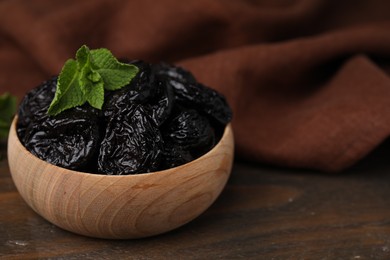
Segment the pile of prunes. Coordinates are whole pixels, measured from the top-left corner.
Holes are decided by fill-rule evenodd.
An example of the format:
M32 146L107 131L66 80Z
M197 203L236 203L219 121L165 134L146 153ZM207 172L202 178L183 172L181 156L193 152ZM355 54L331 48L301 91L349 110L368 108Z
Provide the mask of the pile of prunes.
M29 92L22 101L18 113L17 134L24 146L34 155L54 165L78 171L114 175L137 174L163 170L181 165L200 157L214 147L221 137L224 129L232 117L231 109L222 95L198 82L191 73L179 67L164 63L152 64L141 61L132 61L128 63L136 65L140 71L127 86L115 91L106 91L103 110L96 109L87 104L66 110L56 116L50 116L46 113L56 92L57 77L52 78Z

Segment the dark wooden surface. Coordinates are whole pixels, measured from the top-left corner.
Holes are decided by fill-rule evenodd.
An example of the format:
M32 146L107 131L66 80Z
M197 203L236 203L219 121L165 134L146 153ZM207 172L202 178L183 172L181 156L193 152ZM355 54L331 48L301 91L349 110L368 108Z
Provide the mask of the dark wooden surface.
M16 190L11 179L6 159L0 161L0 259L124 259L287 259L390 259L390 159L390 148L388 144L351 169L338 175L306 171L283 169L236 161L231 177L226 188L214 205L198 218L190 223L172 232L147 239L118 241L87 238L64 231L47 222L32 211L24 202Z

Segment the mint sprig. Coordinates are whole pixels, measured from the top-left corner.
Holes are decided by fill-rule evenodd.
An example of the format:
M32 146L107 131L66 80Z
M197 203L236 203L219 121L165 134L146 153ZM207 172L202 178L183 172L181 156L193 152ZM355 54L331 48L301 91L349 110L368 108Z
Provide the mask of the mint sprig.
M99 49L91 50L84 44L76 53L76 60L70 59L65 63L58 78L56 92L47 113L53 116L57 115L63 111L74 107L82 105L87 102L94 108L101 109L104 103L104 90L117 90L129 84L139 71L137 67L131 64L122 63L117 60L108 49L103 48Z

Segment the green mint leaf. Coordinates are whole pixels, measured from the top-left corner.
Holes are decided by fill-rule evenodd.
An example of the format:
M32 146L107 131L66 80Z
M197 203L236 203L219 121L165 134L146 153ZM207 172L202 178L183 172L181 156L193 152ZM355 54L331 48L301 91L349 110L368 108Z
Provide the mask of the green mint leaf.
M16 112L17 104L17 97L13 96L8 93L4 93L4 94L0 96L0 138L6 138L8 135L8 133L12 120L13 117Z
M87 101L93 108L101 109L104 103L104 90L116 90L128 85L138 72L138 68L136 66L119 62L108 49L103 49L90 50L85 44L79 48L76 54L76 60L71 59L66 62L58 78L55 96L48 110L48 114L54 116L67 109L82 105Z
M88 76L91 72L91 64L90 59L91 57L89 48L84 45L77 51L76 56L77 63L78 69L78 75L77 75L79 83L80 88L84 95L88 92L92 91L91 90L91 83L88 77ZM84 102L86 101L85 99Z
M104 88L108 90L116 90L121 88L127 85L135 76L139 71L137 67L131 64L122 63L117 60L108 49L101 49L91 50L91 55L93 59L93 64L97 67L96 72L98 72L103 79L104 83Z
M79 76L78 74L79 83L81 90L85 93L86 88L83 88L87 85L92 81L92 83L95 82L95 83L99 81L101 77L94 72L92 67L90 50L87 46L83 45L77 52L76 55L76 59L78 64L78 68ZM94 74L93 78L91 75Z
M102 78L99 73L94 70L93 67L94 66L91 62L92 57L90 51L88 47L84 45L77 51L76 56L78 62L79 70L79 83L81 90L83 93L86 101L94 108L101 109L103 105L104 101L104 83Z
M102 79L100 78L101 79L96 82L94 82L90 80L84 85L83 90L86 101L93 107L99 109L101 109L103 105L104 101L104 84Z
M85 45L83 45L77 50L76 55L76 59L80 68L81 69L90 66L90 52L89 48Z
M79 85L79 81L78 62L70 58L65 64L58 78L56 92L54 97L48 110L48 114L54 116L58 114L67 109L79 106L85 103L85 97Z

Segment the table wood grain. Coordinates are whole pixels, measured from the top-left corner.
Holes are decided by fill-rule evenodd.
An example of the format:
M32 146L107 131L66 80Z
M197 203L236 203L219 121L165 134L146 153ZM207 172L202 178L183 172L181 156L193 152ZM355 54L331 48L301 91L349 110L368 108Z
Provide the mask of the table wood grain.
M41 218L26 205L16 190L10 175L6 158L0 161L0 259L178 259L366 259L390 259L390 160L390 145L387 143L357 165L347 171L337 174L322 173L303 170L284 169L236 160L231 177L225 189L217 201L201 216L183 227L168 233L150 238L134 240L106 240L83 237L60 229Z

